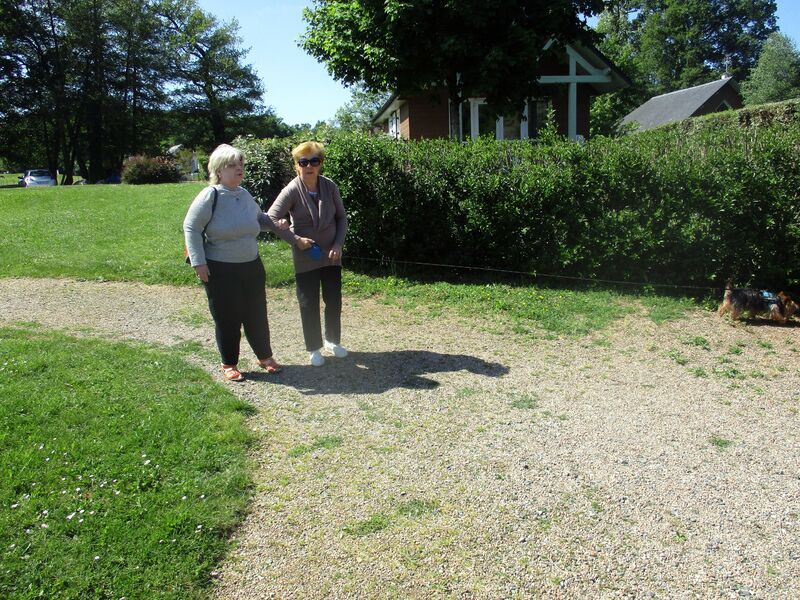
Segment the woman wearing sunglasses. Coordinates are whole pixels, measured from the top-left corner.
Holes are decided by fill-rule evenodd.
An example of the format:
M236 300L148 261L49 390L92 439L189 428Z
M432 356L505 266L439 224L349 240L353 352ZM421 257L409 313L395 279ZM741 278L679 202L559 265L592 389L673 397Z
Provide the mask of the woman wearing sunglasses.
M327 351L339 358L347 357L347 351L341 344L341 254L347 227L346 213L338 188L332 180L321 175L325 154L324 145L314 141L308 141L300 144L291 151L297 176L281 191L267 213L276 225L289 214L291 223L290 230L279 232L279 236L293 246L293 258L296 277L296 288L306 349L310 354L310 364L321 367L325 361L322 352ZM325 327L323 339L320 315L320 288L324 303Z

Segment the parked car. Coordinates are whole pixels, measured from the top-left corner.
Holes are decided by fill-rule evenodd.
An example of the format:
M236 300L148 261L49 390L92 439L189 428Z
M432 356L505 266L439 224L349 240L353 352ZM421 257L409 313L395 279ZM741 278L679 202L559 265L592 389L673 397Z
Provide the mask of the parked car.
M32 169L24 172L23 176L19 180L19 186L23 187L56 186L56 181L47 169Z

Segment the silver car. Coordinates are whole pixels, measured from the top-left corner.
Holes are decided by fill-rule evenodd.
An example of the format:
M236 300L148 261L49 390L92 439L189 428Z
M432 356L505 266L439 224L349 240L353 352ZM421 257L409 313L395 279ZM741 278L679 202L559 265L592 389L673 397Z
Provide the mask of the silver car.
M56 186L56 181L47 169L33 169L25 172L19 180L19 186L23 187Z

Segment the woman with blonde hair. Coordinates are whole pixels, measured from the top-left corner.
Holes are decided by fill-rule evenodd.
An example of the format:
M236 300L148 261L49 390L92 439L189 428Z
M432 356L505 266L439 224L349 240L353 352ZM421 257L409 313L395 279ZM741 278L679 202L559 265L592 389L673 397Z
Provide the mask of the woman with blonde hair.
M244 176L244 155L240 150L223 143L215 149L209 158L208 169L210 186L201 191L190 205L183 224L189 261L205 288L210 312L215 324L216 343L222 360L222 372L228 381L244 381L244 376L238 367L242 327L260 366L269 373L278 373L282 368L274 359L270 341L265 284L266 280L264 267L258 253L257 237L261 231L267 230L279 233L281 227L288 228L288 221L273 222L262 210L251 194L240 186Z
M291 151L297 175L280 193L268 211L269 216L276 225L289 214L291 223L290 230L277 234L293 246L293 259L296 278L296 291L299 304L305 344L313 366L322 366L325 361L321 351L325 350L340 358L347 356L347 351L341 344L341 265L342 249L347 228L347 220L344 206L337 186L332 180L321 175L325 154L325 147L317 141L305 141ZM325 333L323 341L320 316L320 288L325 306Z

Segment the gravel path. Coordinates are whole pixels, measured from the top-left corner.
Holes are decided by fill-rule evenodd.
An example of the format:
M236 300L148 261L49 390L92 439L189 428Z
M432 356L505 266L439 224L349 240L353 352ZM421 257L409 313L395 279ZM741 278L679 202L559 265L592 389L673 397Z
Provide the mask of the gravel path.
M255 373L247 383L229 388L258 407L249 423L260 439L253 455L256 489L251 512L235 536L235 544L213 590L218 598L414 598L643 597L800 598L800 327L731 323L700 311L659 327L641 316L630 316L606 331L581 339L535 340L498 336L486 323L408 313L370 301L345 300L343 331L351 356L317 369L307 366L293 293L270 290L270 319L276 356L288 366L277 378ZM79 334L143 340L168 346L194 341L204 347L197 359L220 381L213 358L213 335L200 290L131 284L22 279L0 279L0 322L34 321Z

